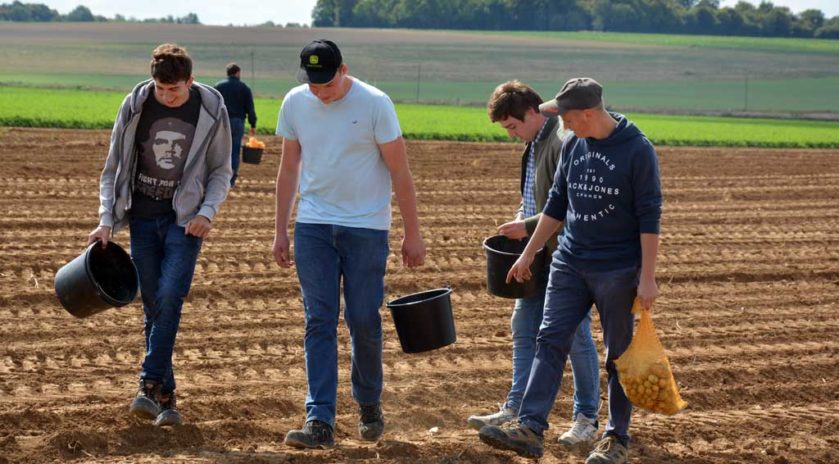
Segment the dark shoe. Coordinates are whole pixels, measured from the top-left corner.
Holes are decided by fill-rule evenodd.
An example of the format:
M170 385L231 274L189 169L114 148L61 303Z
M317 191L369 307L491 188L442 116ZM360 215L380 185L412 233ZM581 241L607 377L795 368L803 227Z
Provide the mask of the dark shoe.
M384 419L380 403L373 405L359 405L359 413L358 430L362 439L368 441L377 441L383 433L384 429Z
M297 448L315 448L326 449L334 446L334 437L332 428L327 424L318 420L311 420L306 422L303 428L299 430L290 430L286 435L284 444Z
M600 441L589 455L585 462L587 464L625 464L629 462L627 448L618 441L616 437L612 436L607 436Z
M160 405L161 411L152 425L159 426L164 426L181 425L181 417L176 405L176 397L175 392L172 392L167 395L160 394Z
M142 419L153 420L157 418L161 411L159 400L161 386L158 382L142 380L141 378L140 383L140 387L130 406L130 413Z
M489 425L482 428L479 432L479 437L481 441L495 448L514 451L521 456L529 458L540 458L544 455L543 437L517 421L513 421L500 426Z

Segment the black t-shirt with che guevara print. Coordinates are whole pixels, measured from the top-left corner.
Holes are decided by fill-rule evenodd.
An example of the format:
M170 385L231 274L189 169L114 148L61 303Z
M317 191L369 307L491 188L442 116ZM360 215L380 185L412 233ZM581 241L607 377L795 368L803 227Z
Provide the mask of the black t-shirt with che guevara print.
M192 144L201 106L201 98L197 87L191 87L189 100L178 108L167 107L157 101L154 95L150 95L144 104L141 116L137 128L135 142L138 153L137 167L130 215L138 217L151 218L165 216L173 211L172 199L183 175L186 160Z

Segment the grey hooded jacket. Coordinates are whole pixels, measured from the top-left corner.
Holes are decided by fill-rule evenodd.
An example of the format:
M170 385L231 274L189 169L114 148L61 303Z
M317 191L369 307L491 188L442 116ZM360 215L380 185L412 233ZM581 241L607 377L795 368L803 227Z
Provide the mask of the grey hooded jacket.
M200 214L212 221L228 192L232 175L231 160L231 134L226 107L220 94L212 87L195 82L193 86L198 88L202 102L191 148L188 154L182 178L172 200L178 225L185 226L191 219ZM111 228L114 235L126 224L130 208L137 163L135 136L143 105L147 98L153 98L154 81L148 80L138 84L125 98L120 108L112 131L109 151L100 180L100 190L99 225Z

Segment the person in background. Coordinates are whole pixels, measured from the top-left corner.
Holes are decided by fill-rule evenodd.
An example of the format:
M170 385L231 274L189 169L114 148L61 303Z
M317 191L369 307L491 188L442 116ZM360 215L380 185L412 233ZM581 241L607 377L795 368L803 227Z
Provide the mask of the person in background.
M490 121L500 124L510 136L524 141L525 145L521 159L521 179L520 184L522 199L514 220L499 226L498 232L513 240L522 240L533 234L546 202L560 159L564 131L558 116L544 116L539 111L539 105L544 102L537 92L527 85L515 80L497 86L487 103ZM478 430L487 425L499 425L516 419L534 358L537 334L541 325L550 265L550 255L557 247L556 234L548 238L543 266L545 270L533 296L516 300L511 321L513 345L512 366L512 385L505 401L498 412L468 417L468 424ZM571 446L592 440L597 432L599 401L599 362L597 349L590 333L590 312L582 321L576 331L570 354L575 388L572 427L559 437L559 444Z
M105 246L114 234L127 225L130 231L130 251L138 272L143 306L146 351L139 377L139 390L129 406L130 413L160 426L180 424L181 417L176 405L176 387L172 358L184 300L191 286L195 265L204 239L208 237L212 223L228 193L231 175L230 156L231 138L228 117L222 97L214 88L194 81L192 74L192 61L185 49L174 44L162 44L153 50L151 64L151 79L138 84L122 103L112 131L110 148L100 180L99 226L89 234L88 244L99 241Z
M405 232L401 247L402 263L409 268L423 264L426 251L417 216L416 197L405 145L393 103L383 92L351 76L337 44L328 40L316 40L302 48L297 78L302 84L288 92L281 106L276 134L282 137L282 158L276 183L277 198L273 254L280 267L292 266L288 228L293 205L299 185L299 202L294 231L295 264L303 298L305 318L305 360L308 391L306 397L306 421L302 429L288 431L284 443L297 448L327 448L333 446L338 383L337 328L339 318L341 286L343 282L344 314L352 342L351 365L352 394L358 405L358 432L363 440L377 441L384 431L384 417L381 406L383 383L381 307L384 296L384 279L389 248L389 231L391 224L391 188L395 192Z
M223 97L228 113L232 137L232 142L231 164L233 172L230 183L231 187L235 186L238 175L241 153L241 143L244 136L244 120L246 116L250 127L249 135L253 137L256 133L257 118L251 89L241 80L241 68L235 63L231 63L226 66L227 79L217 82L215 87Z
M537 252L554 233L565 226L552 261L542 325L539 331L536 354L517 420L500 426L487 425L479 433L480 439L493 447L512 450L523 456L540 457L544 453L543 436L548 426L548 417L560 388L564 367L578 324L587 317L593 302L599 312L606 350L606 368L608 376L608 422L602 438L588 456L585 464L623 464L628 462L629 430L632 406L620 384L614 361L627 349L633 337L634 319L631 309L636 296L643 308L650 308L658 294L655 273L659 241L662 198L657 156L653 146L640 130L623 115L605 110L601 85L591 78L575 78L566 82L555 99L540 105L541 113L560 116L566 128L574 133L564 141L561 161L548 201L526 248L508 273L507 280L523 281L532 277L529 268Z

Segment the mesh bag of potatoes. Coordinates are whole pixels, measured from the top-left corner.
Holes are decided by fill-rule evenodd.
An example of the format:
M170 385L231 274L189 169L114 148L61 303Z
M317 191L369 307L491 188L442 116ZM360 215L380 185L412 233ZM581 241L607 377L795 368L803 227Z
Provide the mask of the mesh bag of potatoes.
M615 362L620 382L628 398L633 405L653 412L671 415L676 413L683 409L687 404L680 396L669 362L655 330L649 310L643 309L636 298L632 310L634 314L640 313L640 318L636 332L630 345L627 349Z

